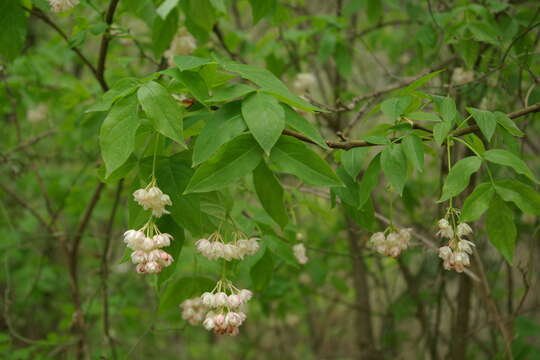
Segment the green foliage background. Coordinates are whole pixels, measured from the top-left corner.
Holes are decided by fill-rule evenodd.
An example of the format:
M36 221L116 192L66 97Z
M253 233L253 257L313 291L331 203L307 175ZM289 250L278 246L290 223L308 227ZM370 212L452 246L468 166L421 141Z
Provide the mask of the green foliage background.
M0 190L1 274L0 358L10 359L328 359L538 359L540 330L538 273L540 196L538 192L540 95L540 7L537 1L257 0L84 0L66 12L54 13L46 0L1 0L0 5ZM146 185L153 175L173 204L157 225L176 238L169 249L176 262L158 275L136 275L121 237L125 230L141 227L149 217L132 199L131 192ZM256 292L239 337L219 337L183 321L178 304L211 288L223 273L239 286ZM436 237L436 224L448 207L460 209L459 217L473 226L476 253L466 274L444 271L436 250L446 242ZM236 228L261 238L262 248L255 256L225 266L201 257L194 249L194 241L219 229L228 238ZM413 243L398 259L381 256L366 246L370 235L391 226L413 228ZM176 38L189 33L197 42L192 53L174 53ZM307 247L309 262L300 266L291 248L300 241ZM313 73L315 83L301 91L294 83L300 73Z

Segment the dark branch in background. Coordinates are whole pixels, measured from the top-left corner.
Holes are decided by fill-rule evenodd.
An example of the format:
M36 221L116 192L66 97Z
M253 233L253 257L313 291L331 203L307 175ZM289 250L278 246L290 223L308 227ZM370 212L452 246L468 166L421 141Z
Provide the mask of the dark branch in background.
M45 229L47 232L52 233L51 229L48 224L42 216L29 204L23 199L17 195L16 191L13 190L1 183L0 182L0 187L3 191L9 195L19 204L24 208L26 208L36 219Z
M105 18L105 22L107 25L107 29L103 35L100 46L100 48L97 67L96 76L102 87L104 91L108 90L108 86L105 77L106 60L108 51L109 44L112 38L110 32L110 27L113 21L115 11L120 0L112 0L109 5Z
M329 148L348 150L357 147L380 146L380 145L361 140L341 141L334 141L326 140L325 142ZM507 115L509 118L514 119L531 113L540 112L540 103L539 103L508 114ZM315 144L312 140L302 134L287 129L282 131L284 135L291 136L308 143ZM479 130L478 126L474 125L455 131L451 136L461 136L475 132ZM419 125L413 125L413 128L429 132L431 131ZM392 141L397 139L391 139Z
M50 26L69 44L69 39L65 32L44 13L40 9L34 8L31 9L24 7L23 8L32 15L38 18ZM97 70L94 66L82 52L78 48L74 46L70 46L70 49L75 52L84 64L88 67L99 82L103 90L106 92L107 88L106 84L101 82L99 78Z

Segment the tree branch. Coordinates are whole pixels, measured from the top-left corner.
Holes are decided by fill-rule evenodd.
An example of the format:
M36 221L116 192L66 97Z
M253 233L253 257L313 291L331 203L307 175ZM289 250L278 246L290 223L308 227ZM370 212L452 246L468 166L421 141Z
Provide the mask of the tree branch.
M104 91L108 90L108 85L105 78L106 58L107 60L108 49L110 41L112 38L110 34L110 27L113 21L114 16L119 0L111 0L105 17L105 21L107 25L107 29L103 35L101 42L96 73L96 76L102 87Z

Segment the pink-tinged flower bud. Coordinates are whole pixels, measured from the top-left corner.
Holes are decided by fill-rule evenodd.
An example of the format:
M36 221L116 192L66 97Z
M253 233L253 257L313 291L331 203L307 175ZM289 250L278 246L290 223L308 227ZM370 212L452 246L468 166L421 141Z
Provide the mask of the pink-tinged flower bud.
M160 250L159 250L155 249L157 250L153 250L149 252L148 253L147 258L148 260L146 261L154 262L158 262L161 258Z
M166 252L161 250L160 251L160 257L159 262L162 266L167 267L171 265L174 260L172 256Z
M215 306L218 307L222 307L227 305L228 301L228 296L223 292L219 292L214 295L215 302Z
M145 237L145 235L142 231L130 230L129 230L124 233L124 241L126 244L128 248L135 250L139 249L144 241Z
M214 328L222 328L226 326L225 323L225 316L222 314L217 314L214 318L213 316L214 324Z
M242 320L239 314L238 314L234 312L230 312L226 315L225 322L227 326L237 327L241 325L242 324Z
M156 262L147 262L145 266L145 272L151 274L155 274L160 272L161 270L161 266Z
M215 307L215 303L214 294L207 292L206 292L201 295L201 300L204 305L210 308L211 308Z
M210 317L208 317L203 321L203 325L206 330L212 330L214 327L215 326L214 319Z
M156 235L153 238L155 245L159 248L166 247L170 246L171 241L173 238L170 234L164 233Z
M244 289L243 289L239 291L238 296L239 296L242 303L246 303L247 302L252 298L253 294L250 290Z
M450 259L451 258L453 253L450 247L448 246L444 246L438 249L438 256L445 261Z
M232 308L236 308L242 304L242 301L239 295L233 294L232 294L228 296L228 300L227 302L229 307Z
M389 247L387 255L395 258L399 256L401 251L401 248L399 246L395 246L390 248Z
M457 230L456 233L458 237L467 236L473 233L472 228L466 223L461 223L457 226Z
M139 263L136 267L136 269L137 273L142 274L146 273L146 264L144 263Z
M134 264L139 264L147 261L147 255L144 251L138 250L131 253L131 259Z
M231 336L237 336L239 333L239 328L237 327L231 327L227 329L227 334Z

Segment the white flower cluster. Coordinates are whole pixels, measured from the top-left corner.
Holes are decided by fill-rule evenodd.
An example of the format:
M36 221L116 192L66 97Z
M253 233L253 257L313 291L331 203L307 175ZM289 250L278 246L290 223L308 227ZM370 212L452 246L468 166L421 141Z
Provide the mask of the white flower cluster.
M299 243L293 246L293 253L295 257L300 264L306 264L309 260L306 254L306 249L303 243Z
M207 330L213 330L215 334L225 334L233 336L239 334L239 328L246 319L246 315L243 308L252 297L252 292L246 289L238 289L229 283L228 286L230 292L229 296L222 288L223 283L219 281L213 292L205 292L201 297L202 304L211 309L206 315L203 325Z
M170 214L164 207L168 205L172 205L170 198L167 194L165 194L156 186L150 186L143 189L139 189L134 192L133 196L136 202L146 210L151 209L153 217L160 217L164 214Z
M203 304L202 300L199 296L194 298L188 299L182 302L180 306L182 309L182 318L187 321L192 325L197 325L201 323L205 318L205 316L208 311L209 310L207 306Z
M170 66L174 66L173 57L179 55L189 55L197 48L197 44L196 40L185 28L181 28L176 35L171 44L168 50L164 54L167 59Z
M61 12L66 11L74 7L79 4L79 0L49 0L49 3L51 7L54 12Z
M315 76L311 73L300 73L298 74L297 74L294 81L293 82L292 86L295 92L299 93L300 94L304 93L316 84L316 80Z
M169 245L173 237L169 234L165 233L159 233L151 237L147 236L142 230L129 230L124 233L124 242L126 243L127 247L133 250L131 257L132 262L137 265L136 269L138 273L142 273L153 274L161 272L162 268L170 266L173 261L172 256L159 248L170 246Z
M439 257L444 261L443 265L446 270L454 270L460 273L464 271L465 267L470 265L470 260L469 255L473 253L474 243L462 238L472 234L473 232L470 226L465 223L458 224L455 231L447 219L440 219L438 222L439 231L437 233L438 236L450 239L449 244L440 248L438 252Z
M473 81L474 79L474 72L469 70L466 70L460 67L456 68L455 68L452 74L452 83L459 85L465 84Z
M368 242L368 246L382 255L390 256L395 258L399 256L401 252L408 248L411 237L411 233L412 229L407 228L405 229L401 229L398 231L393 231L386 235L385 236L385 232L378 232L373 234Z
M195 244L197 249L201 254L209 259L213 260L222 258L227 261L243 259L246 255L252 255L256 253L260 246L258 238L236 237L234 241L230 243L224 243L222 237L219 233L213 233L207 238L199 239Z

